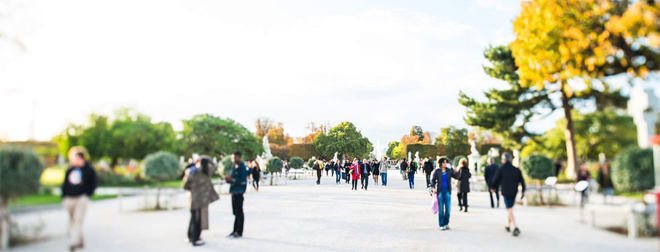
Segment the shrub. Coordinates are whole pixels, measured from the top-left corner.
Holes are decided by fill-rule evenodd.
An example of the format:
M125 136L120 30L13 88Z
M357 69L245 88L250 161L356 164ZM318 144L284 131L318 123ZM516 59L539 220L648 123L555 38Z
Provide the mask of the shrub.
M318 159L312 158L308 160L307 165L309 168L312 168L314 164L317 160Z
M642 149L635 147L626 149L615 156L614 163L612 170L612 177L615 188L620 191L626 193L643 191L653 188L654 184L653 154L651 149Z
M157 152L147 156L144 161L145 173L146 177L152 180L160 183L161 182L172 180L177 178L181 171L179 163L176 157L172 154L168 152L162 151Z
M38 157L32 150L13 147L0 148L0 216L9 216L8 208L8 199L22 196L38 192L40 185L40 175L44 169L44 165ZM0 240L5 241L9 240L8 222L9 218L0 218L0 222L2 229L0 232ZM0 247L0 251L8 248ZM4 241L0 246L5 246Z
M302 158L298 157L294 157L290 159L289 164L290 167L295 169L299 169L303 167L304 165L304 160Z
M102 186L123 186L135 184L135 182L136 182L134 178L129 177L106 170L97 170L98 183Z
M314 156L319 156L319 154L316 150L313 144L309 143L311 144L294 144L289 147L289 156L296 156L300 157L304 159L309 159L313 157Z
M522 160L522 163L521 167L523 171L528 177L534 179L543 180L549 177L554 176L554 166L553 161L544 155L538 154L532 154Z
M219 171L217 171L223 175L229 175L234 164L233 165L232 155L227 155L221 159L218 165L219 167Z
M460 159L465 158L467 159L467 157L463 155L460 155L456 156L453 160L452 165L454 168L458 168L458 166Z
M268 160L266 166L266 172L272 173L281 172L282 168L283 168L283 164L282 160L278 157L274 157L269 159Z

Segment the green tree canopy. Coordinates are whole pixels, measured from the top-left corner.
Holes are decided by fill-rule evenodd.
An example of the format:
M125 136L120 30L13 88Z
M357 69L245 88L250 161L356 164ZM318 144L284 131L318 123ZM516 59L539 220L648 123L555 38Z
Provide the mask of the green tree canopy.
M146 177L153 181L160 182L168 181L176 178L180 175L181 169L180 165L177 158L172 154L163 150L158 152L154 153L147 156L144 161L145 173Z
M334 153L345 154L351 157L364 158L368 157L369 153L373 151L373 145L367 138L362 136L361 132L357 130L353 124L349 122L343 122L338 125L330 129L327 134L321 133L314 139L313 143L318 153L323 157L329 158L333 157Z
M553 161L544 155L540 154L533 154L523 159L522 162L521 169L523 170L527 177L534 179L543 180L549 177L554 176L555 171L554 170L554 165Z
M184 127L181 140L187 147L186 155L193 153L197 153L217 156L230 154L237 150L241 151L246 159L253 159L264 151L261 139L258 138L251 132L242 125L230 119L225 119L208 114L194 115L190 120L183 120Z
M422 142L423 141L425 136L424 135L423 129L419 126L413 126L410 132L410 136L418 136L418 142Z
M597 160L600 153L604 153L608 158L612 158L617 154L627 148L637 145L637 140L636 127L631 117L620 112L614 109L608 109L601 111L597 111L586 114L580 114L574 111L573 116L575 120L575 124L577 155L580 160ZM554 159L567 159L565 136L565 123L563 119L558 121L556 127L548 131L536 142L532 143L525 147L521 153L522 156L526 156L536 153L547 153L548 156Z
M436 139L435 143L438 148L444 148L444 155L452 158L459 155L467 155L470 148L470 145L468 141L468 130L463 128L461 129L457 128L454 126L449 126L440 129L440 135Z

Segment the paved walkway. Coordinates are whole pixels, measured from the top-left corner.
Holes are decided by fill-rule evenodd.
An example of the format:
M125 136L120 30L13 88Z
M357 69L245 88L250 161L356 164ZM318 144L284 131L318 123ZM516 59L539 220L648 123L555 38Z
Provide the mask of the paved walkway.
M430 213L431 197L425 192L423 176L417 176L417 189L409 190L397 171L390 171L390 186L375 186L372 179L368 191L351 191L348 184L335 185L334 178L324 177L320 186L315 185L315 179L288 181L287 185L277 186L263 186L260 193L247 193L245 201L246 222L244 238L235 240L224 238L232 231L233 219L228 195L222 195L220 201L213 204L210 209L210 222L211 230L203 232L202 237L208 242L205 246L195 248L184 242L189 216L188 210L183 209L171 211L118 213L116 199L92 203L85 226L87 248L83 251L310 251L592 251L658 251L657 239L628 240L625 236L590 227L578 221L579 213L576 208L545 208L516 206L516 216L522 232L521 237L513 237L504 231L505 209L490 209L486 193L471 193L469 197L470 213L458 212L455 195L452 199L451 231L439 231L436 215ZM58 210L42 214L44 221L51 227L61 227L62 233L48 240L15 248L11 251L66 251L67 241L64 236L67 220L64 211Z

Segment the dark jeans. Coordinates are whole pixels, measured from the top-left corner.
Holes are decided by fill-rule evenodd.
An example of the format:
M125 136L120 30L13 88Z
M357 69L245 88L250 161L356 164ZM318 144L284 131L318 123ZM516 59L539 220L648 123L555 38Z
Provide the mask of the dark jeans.
M499 207L500 196L499 193L499 188L491 188L489 185L488 187L488 191L490 196L490 200L491 206L493 209L495 206L493 194L495 194L497 203L497 207ZM494 193L489 190L494 189L495 191Z
M447 191L443 191L438 193L437 198L438 196L438 204L439 210L438 214L439 222L439 226L442 227L447 226L449 222L451 205L451 193Z
M366 190L368 186L369 178L369 176L367 175L362 175L361 178L361 186Z
M414 175L408 175L409 185L410 189L413 189L414 185Z
M352 189L358 190L357 189L357 179L353 179L351 183L352 183Z
M233 213L235 216L234 229L233 233L235 233L241 236L243 235L244 219L243 205L244 199L244 195L242 194L232 194L232 205Z
M254 179L253 182L253 187L257 189L258 191L259 187L259 179L257 178L258 179Z
M194 210L190 210L191 212L191 217L189 225L188 234L188 236L189 242L193 243L199 240L200 240L201 231L201 209L196 209Z
M341 172L339 171L337 171L335 175L336 175L336 184L339 184L341 180Z
M459 193L457 194L458 202L459 207L464 207L466 210L468 206L467 193Z
M322 170L318 169L320 170L317 170L317 179L316 183L319 184L320 184L320 180L322 175Z
M388 185L387 184L387 173L381 173L380 175L381 177L383 187L384 186Z

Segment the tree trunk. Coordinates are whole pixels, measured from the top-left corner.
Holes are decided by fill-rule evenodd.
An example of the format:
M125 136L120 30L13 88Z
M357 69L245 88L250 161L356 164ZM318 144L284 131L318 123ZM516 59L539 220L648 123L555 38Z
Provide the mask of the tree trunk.
M273 184L273 181L274 173L271 172L270 181L270 186L274 185Z
M161 188L161 184L159 181L157 188L157 192L156 205L155 209L158 210L162 209L160 207L160 205L159 199Z
M538 195L539 193L539 199L540 205L544 205L543 195L542 186L542 182L539 180L538 184L539 188Z
M117 157L113 157L112 156L111 161L110 167L112 171L114 171L116 166L118 163L118 159Z
M567 157L566 176L572 179L576 178L577 155L575 147L575 138L574 133L575 133L573 121L571 113L572 109L570 102L570 98L567 94L565 88L566 84L562 84L561 92L562 98L562 104L565 115L566 121L566 126L565 133L567 153Z
M10 236L9 231L10 233L9 224L9 220L8 201L6 197L0 196L0 250L4 251L9 249L9 240Z

